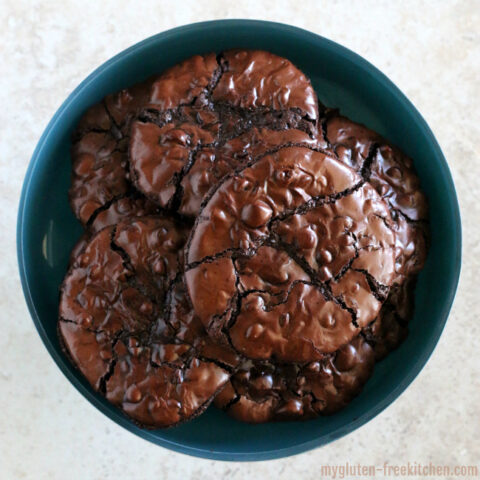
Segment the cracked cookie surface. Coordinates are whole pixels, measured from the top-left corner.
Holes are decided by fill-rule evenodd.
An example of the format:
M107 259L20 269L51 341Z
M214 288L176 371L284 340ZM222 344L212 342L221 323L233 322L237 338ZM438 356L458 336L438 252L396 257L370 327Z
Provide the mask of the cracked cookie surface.
M219 407L238 420L253 423L262 423L271 421L306 420L322 415L332 414L346 406L360 391L373 372L374 362L374 351L360 335L333 354L326 355L320 360L305 364L274 364L270 362L249 361L242 364L238 370L214 400L215 406Z
M408 334L408 322L413 315L414 289L416 277L424 265L429 243L428 220L428 207L426 198L420 187L420 182L411 159L377 133L341 115L335 110L329 110L323 120L323 129L324 137L341 161L350 166L375 188L389 206L396 235L395 277L391 291L377 318L365 331L366 338L374 345L377 360L384 358L388 353L398 347Z
M148 99L152 81L142 83L108 96L99 103L94 105L83 115L77 126L71 151L72 167L71 186L69 192L70 204L75 215L85 227L90 224L98 213L107 208L118 199L133 194L128 169L128 145L130 125L140 106L144 104Z
M177 424L201 413L228 379L237 361L236 355L224 346L212 347L201 326L186 304L181 286L182 252L187 232L185 228L166 218L152 216L131 219L106 228L94 235L83 248L74 261L62 285L59 312L58 330L64 349L93 387L138 423L150 427L165 427ZM175 289L178 305L172 313L169 297Z
M186 255L186 283L194 309L210 335L228 342L241 354L254 359L271 359L302 362L315 360L347 343L376 317L394 277L395 234L390 226L391 219L385 201L351 169L326 154L301 147L286 147L259 160L227 178L213 193L201 211L190 237Z
M428 241L427 229L428 209L426 198L420 187L420 181L414 169L412 160L397 148L393 146L377 133L338 114L336 110L327 112L324 122L324 131L326 139L340 161L350 166L369 182L389 205L396 233L396 270L397 274L396 283L401 283L407 276L418 273L424 265Z
M179 211L182 215L195 216L207 192L227 174L250 159L276 147L287 144L315 145L320 148L327 145L315 137L318 114L316 96L308 78L287 60L264 51L227 51L216 56L212 54L188 59L167 72L154 83L155 101L145 107L138 120L132 124L132 140L130 146L130 159L131 175L138 189L159 205ZM181 81L177 83L175 73L181 71ZM186 90L186 85L192 85L192 92Z
M237 419L249 422L307 419L342 409L361 389L371 373L373 364L403 343L413 311L413 294L417 275L425 261L428 244L428 207L411 159L378 134L319 104L309 79L288 60L264 51L234 50L191 57L147 81L108 96L85 112L73 136L71 207L87 230L72 251L70 267L62 287L58 329L63 348L93 386L141 426L166 428L199 415L219 391L214 403ZM190 240L185 243L197 216Z

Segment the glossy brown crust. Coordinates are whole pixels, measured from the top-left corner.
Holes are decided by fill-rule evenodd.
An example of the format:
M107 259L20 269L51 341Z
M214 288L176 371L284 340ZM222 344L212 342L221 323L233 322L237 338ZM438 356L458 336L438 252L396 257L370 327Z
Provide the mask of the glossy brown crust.
M119 341L115 346L114 351L116 362L113 372L106 383L106 398L114 404L120 406L125 413L137 422L145 426L160 428L176 425L192 418L203 412L212 400L217 391L227 382L230 374L222 367L210 361L204 361L198 358L193 348L186 344L170 344L165 342L142 348L138 354L137 347L129 348L128 342Z
M217 140L219 124L214 120L215 124L202 126L196 124L183 111L178 119L160 126L154 123L138 121L133 124L132 128L130 148L130 156L132 175L137 188L162 207L171 207L176 193L180 191L180 184L197 157L206 153L201 151L213 146ZM213 159L212 163L218 163ZM190 111L192 115L197 114Z
M94 235L82 249L68 272L62 285L58 327L61 341L69 356L95 389L103 394L139 424L150 427L167 427L189 419L203 411L216 393L229 378L231 369L238 361L237 357L225 347L210 348L199 321L195 319L182 297L184 291L179 286L178 272L182 270L182 249L185 243L187 230L166 218L151 216L126 220L114 226L107 227ZM182 307L172 313L166 300L175 288Z
M195 157L195 162L183 177L180 184L182 195L179 211L186 215L197 215L206 196L211 187L217 185L227 174L240 167L260 158L268 152L290 145L305 146L315 149L322 149L323 144L306 133L297 129L274 130L264 127L253 127L247 131L213 148L209 147L199 150Z
M159 213L159 209L157 205L147 199L140 194L132 194L117 199L110 203L103 209L98 212L89 226L89 230L91 233L95 233L108 226L111 226L129 218L136 217L140 217L154 215Z
M325 128L327 140L341 161L360 173L376 190L388 204L391 210L397 236L396 270L397 274L396 282L402 282L406 276L418 273L423 266L426 257L428 238L427 232L428 208L426 198L420 187L420 183L414 168L412 160L397 148L388 143L383 137L362 125L354 122L340 115L336 110L328 111L325 123Z
M186 284L195 311L211 335L222 338L226 336L239 353L254 359L276 359L284 361L312 361L348 342L376 317L393 278L395 235L389 225L391 220L388 209L376 192L348 167L329 156L303 147L286 147L261 159L252 165L226 179L212 195L201 212L192 232L187 250Z
M77 241L72 250L70 253L69 260L69 265L73 264L73 263L84 249L88 243L88 242L90 238L90 232L86 231L81 236Z
M158 214L159 210L158 206L154 204L140 194L134 194L121 197L108 204L105 209L99 210L86 231L82 235L73 248L70 254L69 265L71 265L79 255L90 239L94 234L105 228L116 224L133 217L139 217Z
M245 163L251 156L259 156L271 149L290 144L298 144L325 147L326 143L315 138L318 111L315 94L307 78L287 60L263 51L230 51L216 56L193 57L169 70L155 81L152 90L152 103L146 106L138 121L133 123L129 157L132 177L137 188L153 201L164 207L176 209L183 215L196 216L207 192L227 174Z
M106 96L104 100L105 108L112 122L121 133L122 137L128 137L131 123L137 115L151 99L151 94L155 79L154 77L113 94Z
M414 308L414 293L416 281L416 275L411 275L402 283L393 285L387 299L383 305L377 318L368 326L362 331L362 335L372 346L374 350L376 361L379 361L386 357L389 353L399 347L408 335L408 322L412 319Z
M221 102L245 109L252 109L261 107L279 111L291 109L298 110L303 115L314 121L318 118L317 98L308 78L289 61L268 52L255 50L234 50L223 53L223 59L225 66L224 71L212 93L212 101Z
M75 214L88 229L71 252L71 266L62 288L58 329L64 350L93 386L137 423L147 427L166 427L191 419L202 412L220 389L215 403L237 419L249 422L307 419L339 410L357 395L373 370L373 359L381 360L404 341L413 309L415 279L425 261L428 243L428 208L411 160L378 134L320 105L307 77L287 60L266 52L235 50L192 57L150 80L108 96L85 112L74 135L70 200ZM193 219L200 213L189 244L185 244Z
M156 78L153 84L149 101L148 107L160 111L173 110L181 106L190 105L196 98L204 96L212 89L220 73L221 68L214 53L210 53L205 55L196 55L187 59L172 67Z
M129 190L129 183L126 176L127 161L123 145L119 151L117 139L111 133L91 131L86 133L73 145L71 153L72 157L72 179L69 194L71 207L74 213L83 225L87 225L90 220L101 207L116 198L127 194Z
M62 286L59 310L59 316L62 321L74 323L87 329L113 337L120 332L133 333L147 329L157 317L162 316L164 298L179 269L181 260L178 255L186 239L186 231L169 220L161 217L144 217L144 218L127 221L100 231L90 240L73 263ZM136 242L135 247L127 244L132 240Z
M97 213L118 198L131 194L132 187L129 179L128 164L128 134L131 122L141 105L144 105L149 96L151 81L147 81L108 96L98 104L92 106L80 120L74 135L74 142L71 150L72 164L71 187L69 193L70 202L73 212L83 225L91 223Z
M394 283L376 319L362 330L361 334L372 347L377 361L382 360L392 351L399 347L408 335L408 321L413 317L415 276L423 266L427 251L428 227L426 220L426 203L418 186L418 180L412 166L402 153L390 145L379 135L331 111L326 122L328 137L340 159L346 164L352 167L366 178L370 176L369 168L373 165L373 169L381 172L386 177L382 185L382 176L374 173L373 183L380 194L386 194L386 201L392 198L391 191L403 193L404 186L399 187L385 175L387 163L405 171L400 177L406 177L412 191L416 191L414 198L420 199L411 217L421 219L413 222L404 215L389 201L389 205L394 221L393 225L396 233L396 275ZM244 387L256 392L256 402L243 396L238 402L238 407L232 406L231 414L237 418L247 415L248 420L254 422L271 416L273 401L268 389L262 392L254 387L261 379L253 377L243 378ZM312 241L310 232L303 233L302 224L296 223L294 233L297 239L298 252L311 245ZM216 404L232 401L237 397L230 382L217 399ZM256 281L250 281L251 288L265 288ZM314 259L310 254L305 257L311 264ZM390 157L386 162L384 157ZM400 160L395 162L397 156Z
M251 423L260 423L272 421L307 420L322 415L331 414L345 407L360 391L372 373L374 365L374 352L367 342L360 335L333 354L327 355L321 360L305 364L275 364L268 362L255 362L249 361L242 365L215 399L215 405L224 410L235 419Z
M393 225L396 235L396 251L395 266L396 274L392 288L378 316L364 332L365 337L374 346L376 359L380 360L401 344L408 334L407 324L413 315L414 289L417 275L424 266L428 249L429 238L428 225L428 208L426 198L420 187L420 183L415 171L412 160L378 134L360 124L354 122L332 110L328 112L324 122L327 140L341 161L351 166L367 180L388 203L392 216Z

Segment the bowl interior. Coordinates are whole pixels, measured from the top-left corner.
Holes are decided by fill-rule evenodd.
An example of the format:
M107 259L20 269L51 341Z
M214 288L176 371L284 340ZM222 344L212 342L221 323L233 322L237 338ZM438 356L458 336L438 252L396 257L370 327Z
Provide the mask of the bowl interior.
M125 51L99 68L78 87L62 106L50 123L38 145L27 173L19 211L18 250L22 282L31 313L42 338L55 361L75 386L95 405L115 421L137 434L162 446L199 456L227 460L257 460L293 454L328 442L353 430L376 415L397 397L420 371L434 348L445 322L454 296L460 268L460 222L455 191L445 160L428 126L410 103L387 78L364 60L341 46L306 31L275 23L248 21L217 21L181 27L155 36ZM234 47L265 49L288 58L309 76L321 101L327 105L339 107L343 113L383 134L413 158L430 204L432 242L427 262L418 282L415 316L410 325L410 335L400 348L376 366L374 375L358 398L338 414L303 423L282 423L254 426L238 423L213 407L194 421L174 429L149 431L139 429L94 391L61 353L56 331L59 286L65 273L70 251L82 230L69 208L67 196L70 180L70 134L83 111L105 95L141 80L191 55Z

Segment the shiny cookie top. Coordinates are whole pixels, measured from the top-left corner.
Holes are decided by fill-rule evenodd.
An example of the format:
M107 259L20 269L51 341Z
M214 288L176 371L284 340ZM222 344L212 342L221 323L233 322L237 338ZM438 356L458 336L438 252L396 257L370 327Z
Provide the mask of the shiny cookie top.
M265 157L226 179L211 196L201 211L190 237L186 255L186 283L194 309L211 336L227 339L239 353L254 359L272 359L303 362L315 360L347 343L377 315L394 278L395 239L388 207L371 186L367 184L351 169L326 154L303 147L286 147Z

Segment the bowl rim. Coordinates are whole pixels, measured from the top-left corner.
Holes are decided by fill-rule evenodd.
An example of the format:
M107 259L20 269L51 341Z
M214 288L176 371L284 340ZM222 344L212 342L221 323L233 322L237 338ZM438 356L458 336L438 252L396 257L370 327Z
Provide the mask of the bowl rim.
M458 285L461 267L462 239L460 212L455 186L448 165L437 141L427 123L412 103L387 76L364 58L343 46L322 36L301 28L282 23L259 20L231 19L227 20L214 20L189 24L167 30L149 37L120 52L99 66L78 85L57 110L43 132L37 144L27 168L21 192L17 220L16 238L17 254L21 283L28 308L34 324L46 348L56 364L67 378L82 395L99 410L115 422L140 437L174 451L206 459L230 461L254 461L276 459L297 454L331 442L355 430L376 416L397 399L421 371L436 347L450 312ZM27 274L25 254L25 214L34 171L44 150L55 130L60 118L84 89L88 87L105 70L128 57L133 56L150 44L180 36L185 33L200 33L215 25L222 25L229 28L247 27L272 29L276 31L306 38L313 42L322 42L324 46L373 77L410 111L426 138L438 161L438 166L447 184L448 196L453 218L455 259L453 271L450 280L449 290L446 295L442 315L431 332L421 354L417 358L408 374L391 392L354 420L346 425L337 428L329 434L327 439L321 435L312 440L287 447L250 452L218 451L206 448L199 448L163 438L156 437L148 430L141 430L119 412L114 412L101 402L91 389L81 384L72 372L72 367L58 351L48 337L33 300L30 283Z

